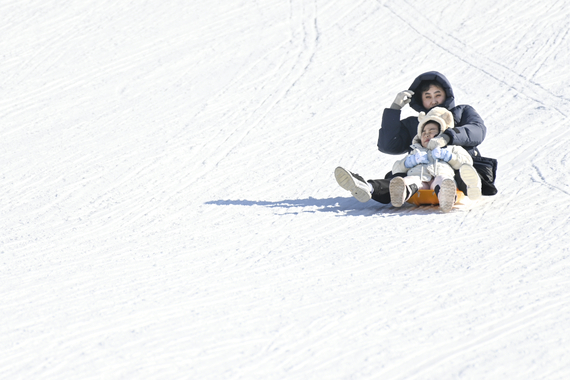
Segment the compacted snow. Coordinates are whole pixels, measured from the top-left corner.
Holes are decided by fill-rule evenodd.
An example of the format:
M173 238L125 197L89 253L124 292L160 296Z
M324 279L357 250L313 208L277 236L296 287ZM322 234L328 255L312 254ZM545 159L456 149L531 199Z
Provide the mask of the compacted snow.
M566 1L527 2L338 0L328 1L109 1L4 0L0 5L0 379L569 379L570 375L570 9ZM332 172L339 165L369 178L382 178L398 157L379 153L375 145L383 109L422 72L434 70L443 73L453 83L457 104L471 104L484 119L489 130L480 152L499 161L498 195L462 203L445 215L435 206L396 208L374 202L360 203L337 185Z

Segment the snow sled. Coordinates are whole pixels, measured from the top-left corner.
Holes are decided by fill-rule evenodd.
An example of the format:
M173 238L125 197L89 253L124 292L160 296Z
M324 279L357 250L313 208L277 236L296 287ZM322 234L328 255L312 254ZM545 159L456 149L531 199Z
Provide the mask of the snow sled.
M439 201L437 196L434 190L418 190L414 195L407 200L407 202L413 204L417 206L424 205L438 205ZM464 199L465 195L461 190L456 190L456 203L460 202Z

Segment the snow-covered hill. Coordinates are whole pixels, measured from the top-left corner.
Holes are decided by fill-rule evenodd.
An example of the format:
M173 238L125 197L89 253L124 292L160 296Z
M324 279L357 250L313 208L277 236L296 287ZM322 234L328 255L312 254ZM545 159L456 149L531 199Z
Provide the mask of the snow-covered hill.
M570 9L568 1L524 2L469 1L465 2L351 1L109 1L5 0L0 5L0 379L569 379L570 371ZM420 72L439 70L452 82L458 104L471 104L484 119L489 131L481 153L499 159L498 195L458 206L446 215L434 207L393 207L373 202L361 204L336 184L332 171L340 165L369 178L382 178L397 157L382 154L375 148L382 111Z

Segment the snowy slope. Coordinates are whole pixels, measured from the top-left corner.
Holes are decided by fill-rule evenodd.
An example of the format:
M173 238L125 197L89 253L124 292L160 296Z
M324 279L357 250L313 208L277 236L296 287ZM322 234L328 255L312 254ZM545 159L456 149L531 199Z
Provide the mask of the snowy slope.
M570 46L570 7L566 1L504 3L487 0L461 2L355 1L108 1L6 0L0 3L0 296L0 379L570 379ZM488 136L480 147L482 154L499 159L498 195L458 206L448 215L434 207L393 207L373 202L361 204L335 183L333 171L339 164L368 178L382 178L397 157L381 154L375 147L382 110L420 73L431 70L443 72L454 85L457 102L471 104L487 122Z

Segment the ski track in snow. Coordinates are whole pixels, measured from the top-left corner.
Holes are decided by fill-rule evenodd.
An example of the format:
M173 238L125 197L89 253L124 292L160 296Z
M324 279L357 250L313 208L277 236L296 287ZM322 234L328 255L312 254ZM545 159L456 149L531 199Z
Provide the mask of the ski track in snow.
M116 3L108 1L60 2L33 0L0 4L0 115L2 136L0 198L0 318L0 378L211 379L565 379L570 377L570 217L569 134L570 81L566 72L570 60L569 11L565 1L530 4L501 4L487 1L422 5L403 0L222 2ZM452 81L458 104L472 104L486 122L489 134L480 148L484 155L499 159L498 194L473 203L467 199L445 215L433 206L395 208L373 202L359 203L336 184L332 171L339 165L369 178L382 178L398 157L380 154L375 147L382 111L420 72L439 70Z

